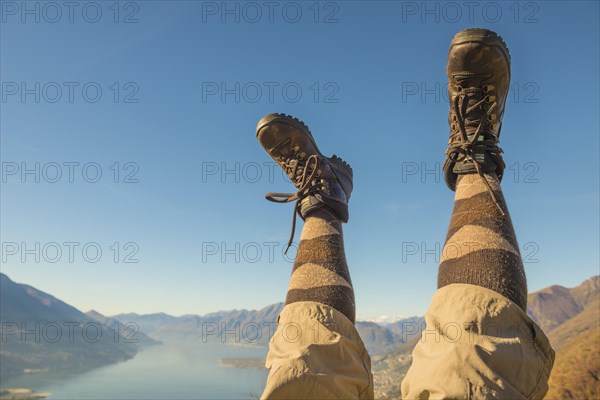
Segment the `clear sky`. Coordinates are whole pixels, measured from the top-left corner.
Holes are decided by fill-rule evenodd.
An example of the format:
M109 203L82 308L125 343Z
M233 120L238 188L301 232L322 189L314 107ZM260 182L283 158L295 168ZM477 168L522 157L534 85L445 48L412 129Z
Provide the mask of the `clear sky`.
M360 317L423 314L436 285L437 255L445 237L454 195L445 186L440 170L448 135L445 66L449 42L456 31L468 27L487 27L503 35L512 55L512 81L501 139L507 166L504 188L525 262L530 292L552 284L573 286L599 272L599 3L595 1L505 2L215 2L183 1L81 2L70 6L60 3L3 1L0 45L2 186L1 191L2 271L14 280L33 285L85 311L92 308L109 315L124 312L205 313L222 309L259 308L284 299L292 263L281 254L291 229L292 206L269 203L263 199L266 191L294 191L255 139L255 123L268 112L286 112L303 119L310 126L323 152L339 154L354 167L355 181L345 239Z

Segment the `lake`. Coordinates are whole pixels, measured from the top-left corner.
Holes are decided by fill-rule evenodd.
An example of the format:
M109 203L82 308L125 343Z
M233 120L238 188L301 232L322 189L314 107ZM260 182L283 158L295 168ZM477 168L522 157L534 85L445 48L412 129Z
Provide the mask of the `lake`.
M138 399L244 399L257 398L261 393L267 377L267 370L244 369L225 366L220 363L220 358L265 358L267 348L252 348L226 345L221 343L203 343L199 341L167 341L162 345L148 347L141 351L132 360L99 368L82 374L68 376L45 373L26 375L2 383L3 388L25 387L40 392L51 392L49 399L57 400L66 399L90 400L119 399L127 400Z

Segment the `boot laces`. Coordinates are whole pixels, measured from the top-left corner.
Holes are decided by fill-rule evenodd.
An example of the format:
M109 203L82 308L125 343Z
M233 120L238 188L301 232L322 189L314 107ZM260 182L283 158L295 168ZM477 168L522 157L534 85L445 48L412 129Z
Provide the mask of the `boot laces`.
M489 95L491 84L477 87L458 88L460 93L453 98L452 105L456 118L452 123L459 128L454 129L450 139L450 147L446 150L446 154L453 162L471 161L487 188L493 201L504 217L505 214L497 199L491 186L485 177L481 167L475 158L475 152L485 154L486 151L502 153L502 149L498 147L499 138L492 131L494 116L493 112L498 105L495 96ZM467 132L467 127L476 127L470 139ZM491 106L486 107L487 103Z
M322 189L322 181L318 179L320 171L318 170L319 164L317 155L312 155L307 158L305 162L292 149L292 155L285 157L280 157L280 162L284 167L286 172L294 184L298 189L296 193L284 193L270 192L266 193L265 198L270 201L278 203L287 203L296 201L293 212L292 227L291 234L284 254L286 254L291 246L295 232L297 214L299 211L302 200L318 192Z

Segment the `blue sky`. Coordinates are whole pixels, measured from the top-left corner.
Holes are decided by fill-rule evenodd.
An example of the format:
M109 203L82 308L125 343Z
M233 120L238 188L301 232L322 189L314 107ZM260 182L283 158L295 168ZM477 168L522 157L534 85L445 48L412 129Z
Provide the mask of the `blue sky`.
M339 154L355 168L355 182L345 240L360 316L423 314L436 285L436 250L444 241L454 196L445 186L440 170L448 134L445 65L449 43L455 31L472 26L491 28L503 36L512 53L512 82L501 139L508 167L503 185L525 261L530 292L555 283L571 287L599 272L599 45L599 2L474 2L470 9L461 2L273 2L212 2L186 1L84 2L72 10L40 2L3 2L0 44L2 189L1 200L2 271L14 280L38 287L85 311L92 308L106 314L130 312L204 313L231 308L259 308L284 299L292 263L281 253L289 235L292 207L265 202L266 191L293 191L254 138L255 123L268 112L288 112L308 122L323 152Z

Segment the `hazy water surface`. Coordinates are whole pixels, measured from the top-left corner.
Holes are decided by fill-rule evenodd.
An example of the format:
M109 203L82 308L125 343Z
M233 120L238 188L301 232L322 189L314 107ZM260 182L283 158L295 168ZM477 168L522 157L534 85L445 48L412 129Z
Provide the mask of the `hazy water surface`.
M81 400L118 399L130 400L135 399L245 399L255 397L261 393L267 374L266 370L243 369L224 366L219 363L222 357L243 358L260 358L266 355L266 349L228 346L220 343L203 343L199 341L185 341L183 342L166 342L162 345L149 347L138 353L134 359L125 362L96 369L79 375L59 376L50 373L34 374L17 378L3 383L3 387L24 387L33 389L39 392L52 392L50 399L77 399Z

